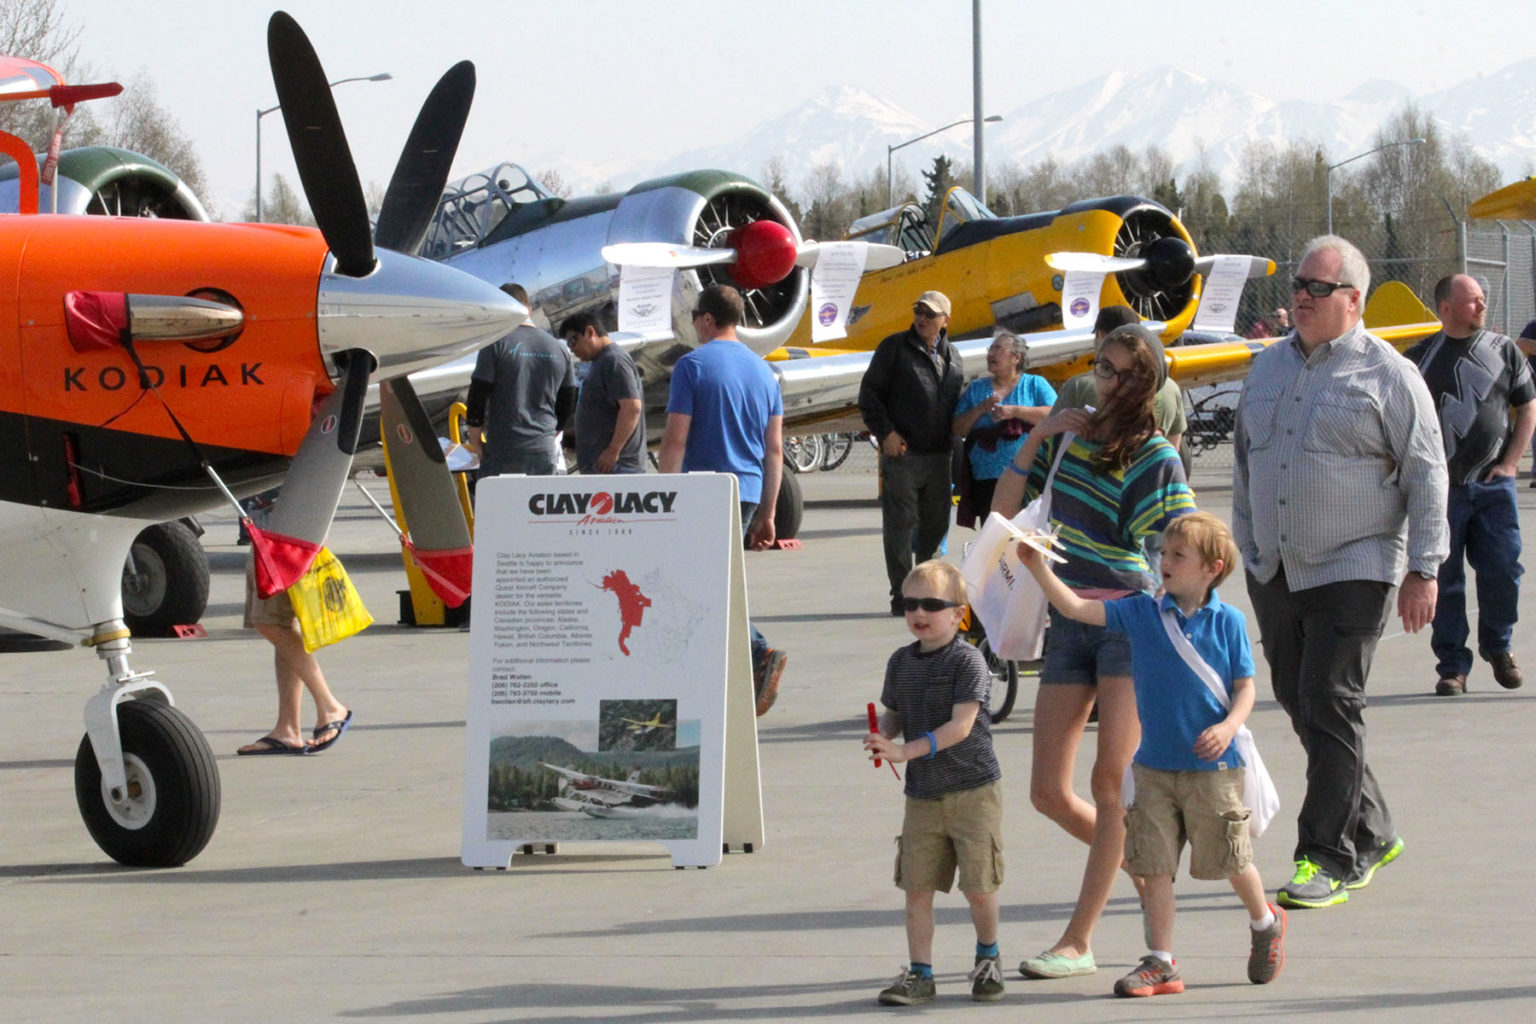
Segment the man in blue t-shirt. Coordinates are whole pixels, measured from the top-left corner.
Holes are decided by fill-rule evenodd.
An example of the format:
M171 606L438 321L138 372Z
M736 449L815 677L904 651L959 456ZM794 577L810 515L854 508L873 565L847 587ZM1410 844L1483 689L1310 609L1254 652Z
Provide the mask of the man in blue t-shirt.
M764 550L775 542L775 509L782 472L783 403L777 378L762 358L739 341L735 333L745 314L742 298L735 288L711 284L699 294L692 322L700 345L677 362L671 381L666 424L657 461L662 473L706 471L733 473L738 479L742 527L752 550ZM774 702L787 655L769 646L760 632L751 627L757 715L765 713Z

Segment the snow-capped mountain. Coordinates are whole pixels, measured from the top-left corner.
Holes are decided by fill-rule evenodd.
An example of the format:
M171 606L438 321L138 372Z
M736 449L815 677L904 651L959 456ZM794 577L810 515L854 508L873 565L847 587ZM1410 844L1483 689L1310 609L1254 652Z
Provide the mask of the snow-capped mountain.
M1162 147L1183 174L1203 162L1234 185L1244 150L1251 143L1284 143L1309 138L1338 159L1368 149L1381 124L1412 99L1448 132L1460 134L1510 179L1536 171L1536 61L1535 57L1432 94L1414 96L1405 86L1385 81L1368 82L1331 104L1272 100L1248 88L1163 67L1136 73L1117 71L1010 108L1006 98L988 105L1004 111L1004 121L987 129L987 161L993 171L1010 161L1026 167L1050 156L1065 165L1120 144L1139 154L1152 145ZM782 114L721 145L694 149L666 159L605 165L601 173L619 188L651 176L702 167L721 167L758 177L769 160L781 160L792 191L800 191L813 167L835 161L847 180L885 166L888 146L900 144L937 126L855 86L845 85L824 90ZM914 179L940 152L967 164L971 157L971 128L966 124L896 151L898 166ZM559 168L578 189L596 184L593 168Z

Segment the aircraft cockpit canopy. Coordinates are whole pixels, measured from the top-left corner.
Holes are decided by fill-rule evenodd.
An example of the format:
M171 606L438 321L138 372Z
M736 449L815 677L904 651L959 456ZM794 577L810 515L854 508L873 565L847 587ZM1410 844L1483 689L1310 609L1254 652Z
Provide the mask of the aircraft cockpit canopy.
M940 215L939 229L936 238L940 244L958 226L975 221L997 219L997 215L984 206L977 198L962 187L954 187L947 193L943 209Z
M909 260L929 254L933 245L932 230L921 207L912 203L907 203L857 219L845 232L844 239L895 246L905 251Z
M976 221L997 219L996 215L963 188L955 187L948 192L940 216L939 229L936 235L922 208L914 203L906 203L857 219L845 232L844 239L891 245L903 249L910 260L928 255L958 226Z
M458 251L478 246L517 207L555 198L517 164L503 163L487 171L475 173L447 185L420 254L428 259L441 259Z

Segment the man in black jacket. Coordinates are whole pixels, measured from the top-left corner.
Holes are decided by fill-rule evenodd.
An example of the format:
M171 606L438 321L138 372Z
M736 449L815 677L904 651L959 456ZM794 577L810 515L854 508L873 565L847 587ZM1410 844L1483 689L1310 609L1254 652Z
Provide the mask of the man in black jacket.
M875 351L860 385L859 406L866 427L879 440L881 453L883 539L893 615L901 615L901 584L914 564L931 559L946 536L952 509L951 484L952 422L964 379L959 356L946 337L952 304L943 293L928 290L916 300L912 328L884 339Z

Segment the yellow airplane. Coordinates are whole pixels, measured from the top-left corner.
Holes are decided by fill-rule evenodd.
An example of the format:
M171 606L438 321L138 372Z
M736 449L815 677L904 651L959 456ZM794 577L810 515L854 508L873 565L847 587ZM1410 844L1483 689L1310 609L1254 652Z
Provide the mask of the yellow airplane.
M627 723L630 731L639 733L652 731L658 729L668 729L675 728L675 723L663 721L659 711L652 719L644 721L621 717L621 721Z

